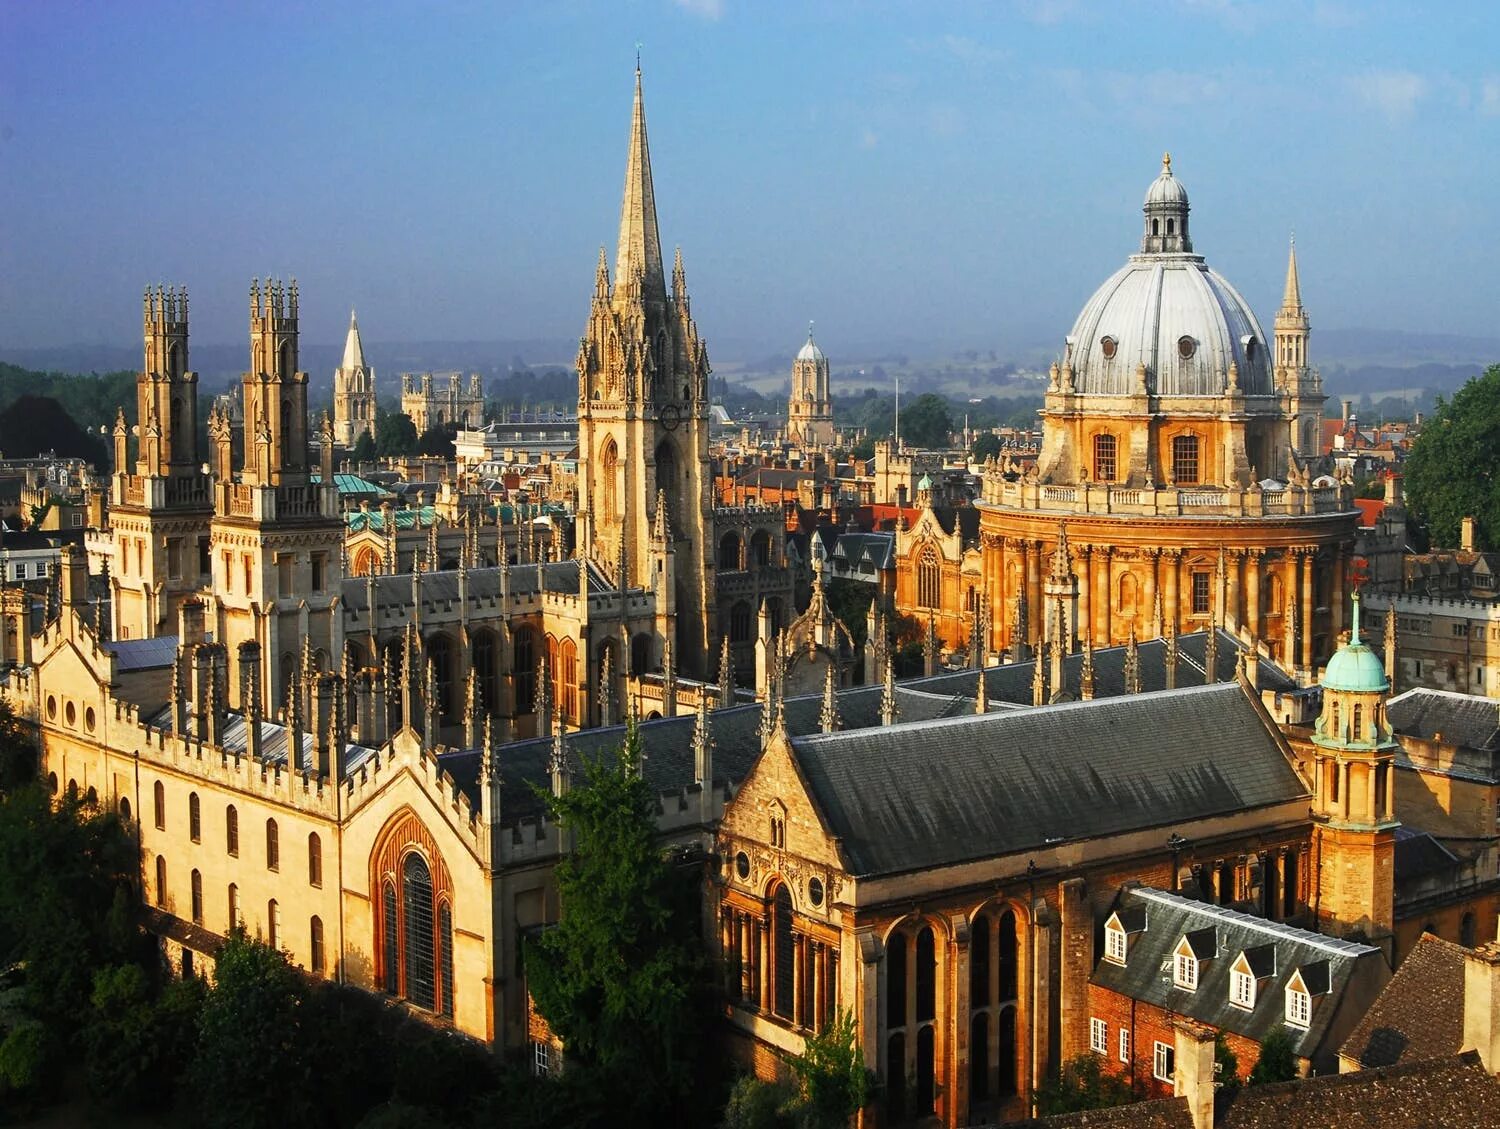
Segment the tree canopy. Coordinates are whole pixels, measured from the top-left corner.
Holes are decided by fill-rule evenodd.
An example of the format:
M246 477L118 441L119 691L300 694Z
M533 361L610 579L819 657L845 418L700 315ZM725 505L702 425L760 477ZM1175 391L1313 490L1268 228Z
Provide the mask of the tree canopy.
M1249 1076L1249 1084L1256 1085L1293 1080L1298 1075L1293 1045L1285 1031L1278 1027L1268 1034L1261 1042L1257 1061Z
M640 732L632 725L618 753L586 764L582 778L559 797L547 795L549 810L569 840L569 850L555 870L562 920L526 948L527 982L538 1011L564 1043L568 1073L581 1073L595 1093L612 1095L614 1124L656 1124L664 1109L682 1110L701 1086L694 1069L706 1014L703 971L691 907L683 904L682 884L662 856L655 827L655 797L643 777Z
M1035 1097L1037 1113L1042 1116L1105 1108L1126 1104L1134 1099L1129 1083L1123 1079L1102 1070L1100 1056L1085 1052L1064 1064L1058 1075L1037 1087Z
M417 453L419 437L412 419L405 413L379 412L376 419L375 445L380 455L385 456L407 455Z
M0 412L0 451L10 457L30 458L51 451L62 457L79 457L101 471L108 467L108 448L99 436L85 431L63 405L53 397L27 394L17 398Z
M982 463L992 456L998 457L1002 449L999 437L990 431L976 436L971 449L971 456L974 461Z
M923 393L901 410L901 431L904 441L911 446L927 448L942 448L948 446L953 428L953 419L950 405L946 399L934 393Z
M1450 401L1439 396L1434 416L1424 425L1405 463L1405 492L1409 503L1427 525L1435 545L1458 546L1462 519L1467 515L1476 519L1478 545L1485 548L1500 545L1500 422L1500 364L1496 364L1461 388Z

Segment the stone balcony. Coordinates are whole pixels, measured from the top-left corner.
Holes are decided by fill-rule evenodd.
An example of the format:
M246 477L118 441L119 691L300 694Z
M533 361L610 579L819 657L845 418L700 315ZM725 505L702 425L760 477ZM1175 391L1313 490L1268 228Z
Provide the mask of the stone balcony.
M1275 490L1252 486L1172 486L1132 487L1110 484L1056 485L992 475L984 479L981 504L1046 514L1111 515L1180 518L1270 518L1331 515L1354 511L1351 487L1336 485L1306 488L1293 484Z

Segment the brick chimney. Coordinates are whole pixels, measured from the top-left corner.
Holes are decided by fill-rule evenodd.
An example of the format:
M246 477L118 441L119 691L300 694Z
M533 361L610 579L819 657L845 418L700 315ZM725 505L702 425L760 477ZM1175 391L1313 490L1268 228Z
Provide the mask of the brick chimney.
M1471 551L1475 550L1476 532L1476 519L1472 516L1464 516L1461 521L1460 548L1465 551Z
M1500 1073L1500 942L1492 941L1466 953L1464 971L1463 1036L1462 1050L1477 1050L1484 1067L1492 1073Z
M1190 1020L1180 1019L1174 1023L1174 1095L1186 1098L1194 1129L1213 1129L1215 1102L1215 1031L1207 1026Z

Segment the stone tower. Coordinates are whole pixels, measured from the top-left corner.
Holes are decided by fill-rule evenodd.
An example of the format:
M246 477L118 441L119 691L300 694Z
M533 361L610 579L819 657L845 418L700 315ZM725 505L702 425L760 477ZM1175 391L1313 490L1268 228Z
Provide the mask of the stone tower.
M1330 659L1322 677L1323 709L1314 729L1314 870L1317 886L1314 900L1320 929L1343 937L1357 932L1375 942L1390 935L1393 924L1394 845L1397 823L1394 817L1394 754L1398 746L1385 715L1389 684L1377 654L1360 639L1359 592L1354 593L1350 639Z
M1325 400L1320 375L1308 365L1309 319L1302 302L1294 239L1291 243L1283 302L1274 320L1275 353L1274 374L1276 388L1287 402L1290 447L1297 457L1304 460L1318 456L1321 440L1320 425Z
M829 361L813 339L812 326L809 325L808 339L794 360L788 409L788 437L792 442L811 447L830 446L834 439L833 411L829 387Z
M577 520L579 551L611 569L625 568L625 585L653 588L652 564L662 559L664 547L653 543L653 530L666 529L676 570L674 661L681 672L708 677L711 641L717 638L712 569L712 475L709 457L708 353L692 317L680 251L675 260L669 293L659 237L640 75L637 71L614 279L601 247L588 322L578 351L580 476ZM658 523L657 508L668 508Z
M122 411L114 429L114 473L111 489L110 523L115 547L113 574L113 629L116 639L143 638L171 631L180 602L206 583L212 505L208 479L202 472L197 443L197 373L188 370L188 291L161 288L146 291L143 306L144 365L137 378L137 446L133 474L129 461L129 435Z
M347 447L353 445L361 435L367 434L374 438L376 409L375 372L366 363L355 313L351 309L351 317L341 364L334 372L334 429L336 441Z
M318 466L310 460L306 373L298 369L298 294L295 280L288 287L269 279L263 289L257 280L250 293L251 368L243 375L243 453L238 472L218 479L213 527L213 586L215 641L225 643L237 663L240 642L260 644L262 699L269 711L282 706L292 671L309 656L325 672L342 659L342 631L336 607L342 574L343 527L332 477L333 426L325 414L317 439L321 454ZM215 430L215 465L229 467L231 457L228 427ZM239 672L229 678L233 704L238 705Z

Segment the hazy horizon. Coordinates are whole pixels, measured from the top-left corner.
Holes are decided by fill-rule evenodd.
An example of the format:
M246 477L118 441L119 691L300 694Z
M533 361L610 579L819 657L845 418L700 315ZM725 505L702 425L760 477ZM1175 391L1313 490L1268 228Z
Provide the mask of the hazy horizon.
M298 277L305 341L339 343L352 305L368 341L575 341L584 321L598 246L614 247L637 39L643 44L646 107L664 247L682 246L696 316L713 354L791 351L812 318L830 355L884 347L980 348L1015 357L1061 341L1088 295L1137 248L1141 199L1167 148L1192 198L1195 247L1246 296L1267 330L1279 300L1290 232L1296 230L1303 290L1315 331L1370 329L1493 339L1500 127L1500 9L1447 4L1434 16L1393 4L1179 2L1163 4L1018 3L1001 7L833 3L786 9L724 0L500 8L242 4L204 9L12 4L0 53L0 351L138 342L140 290L159 281L191 288L194 343L243 342L251 276Z

